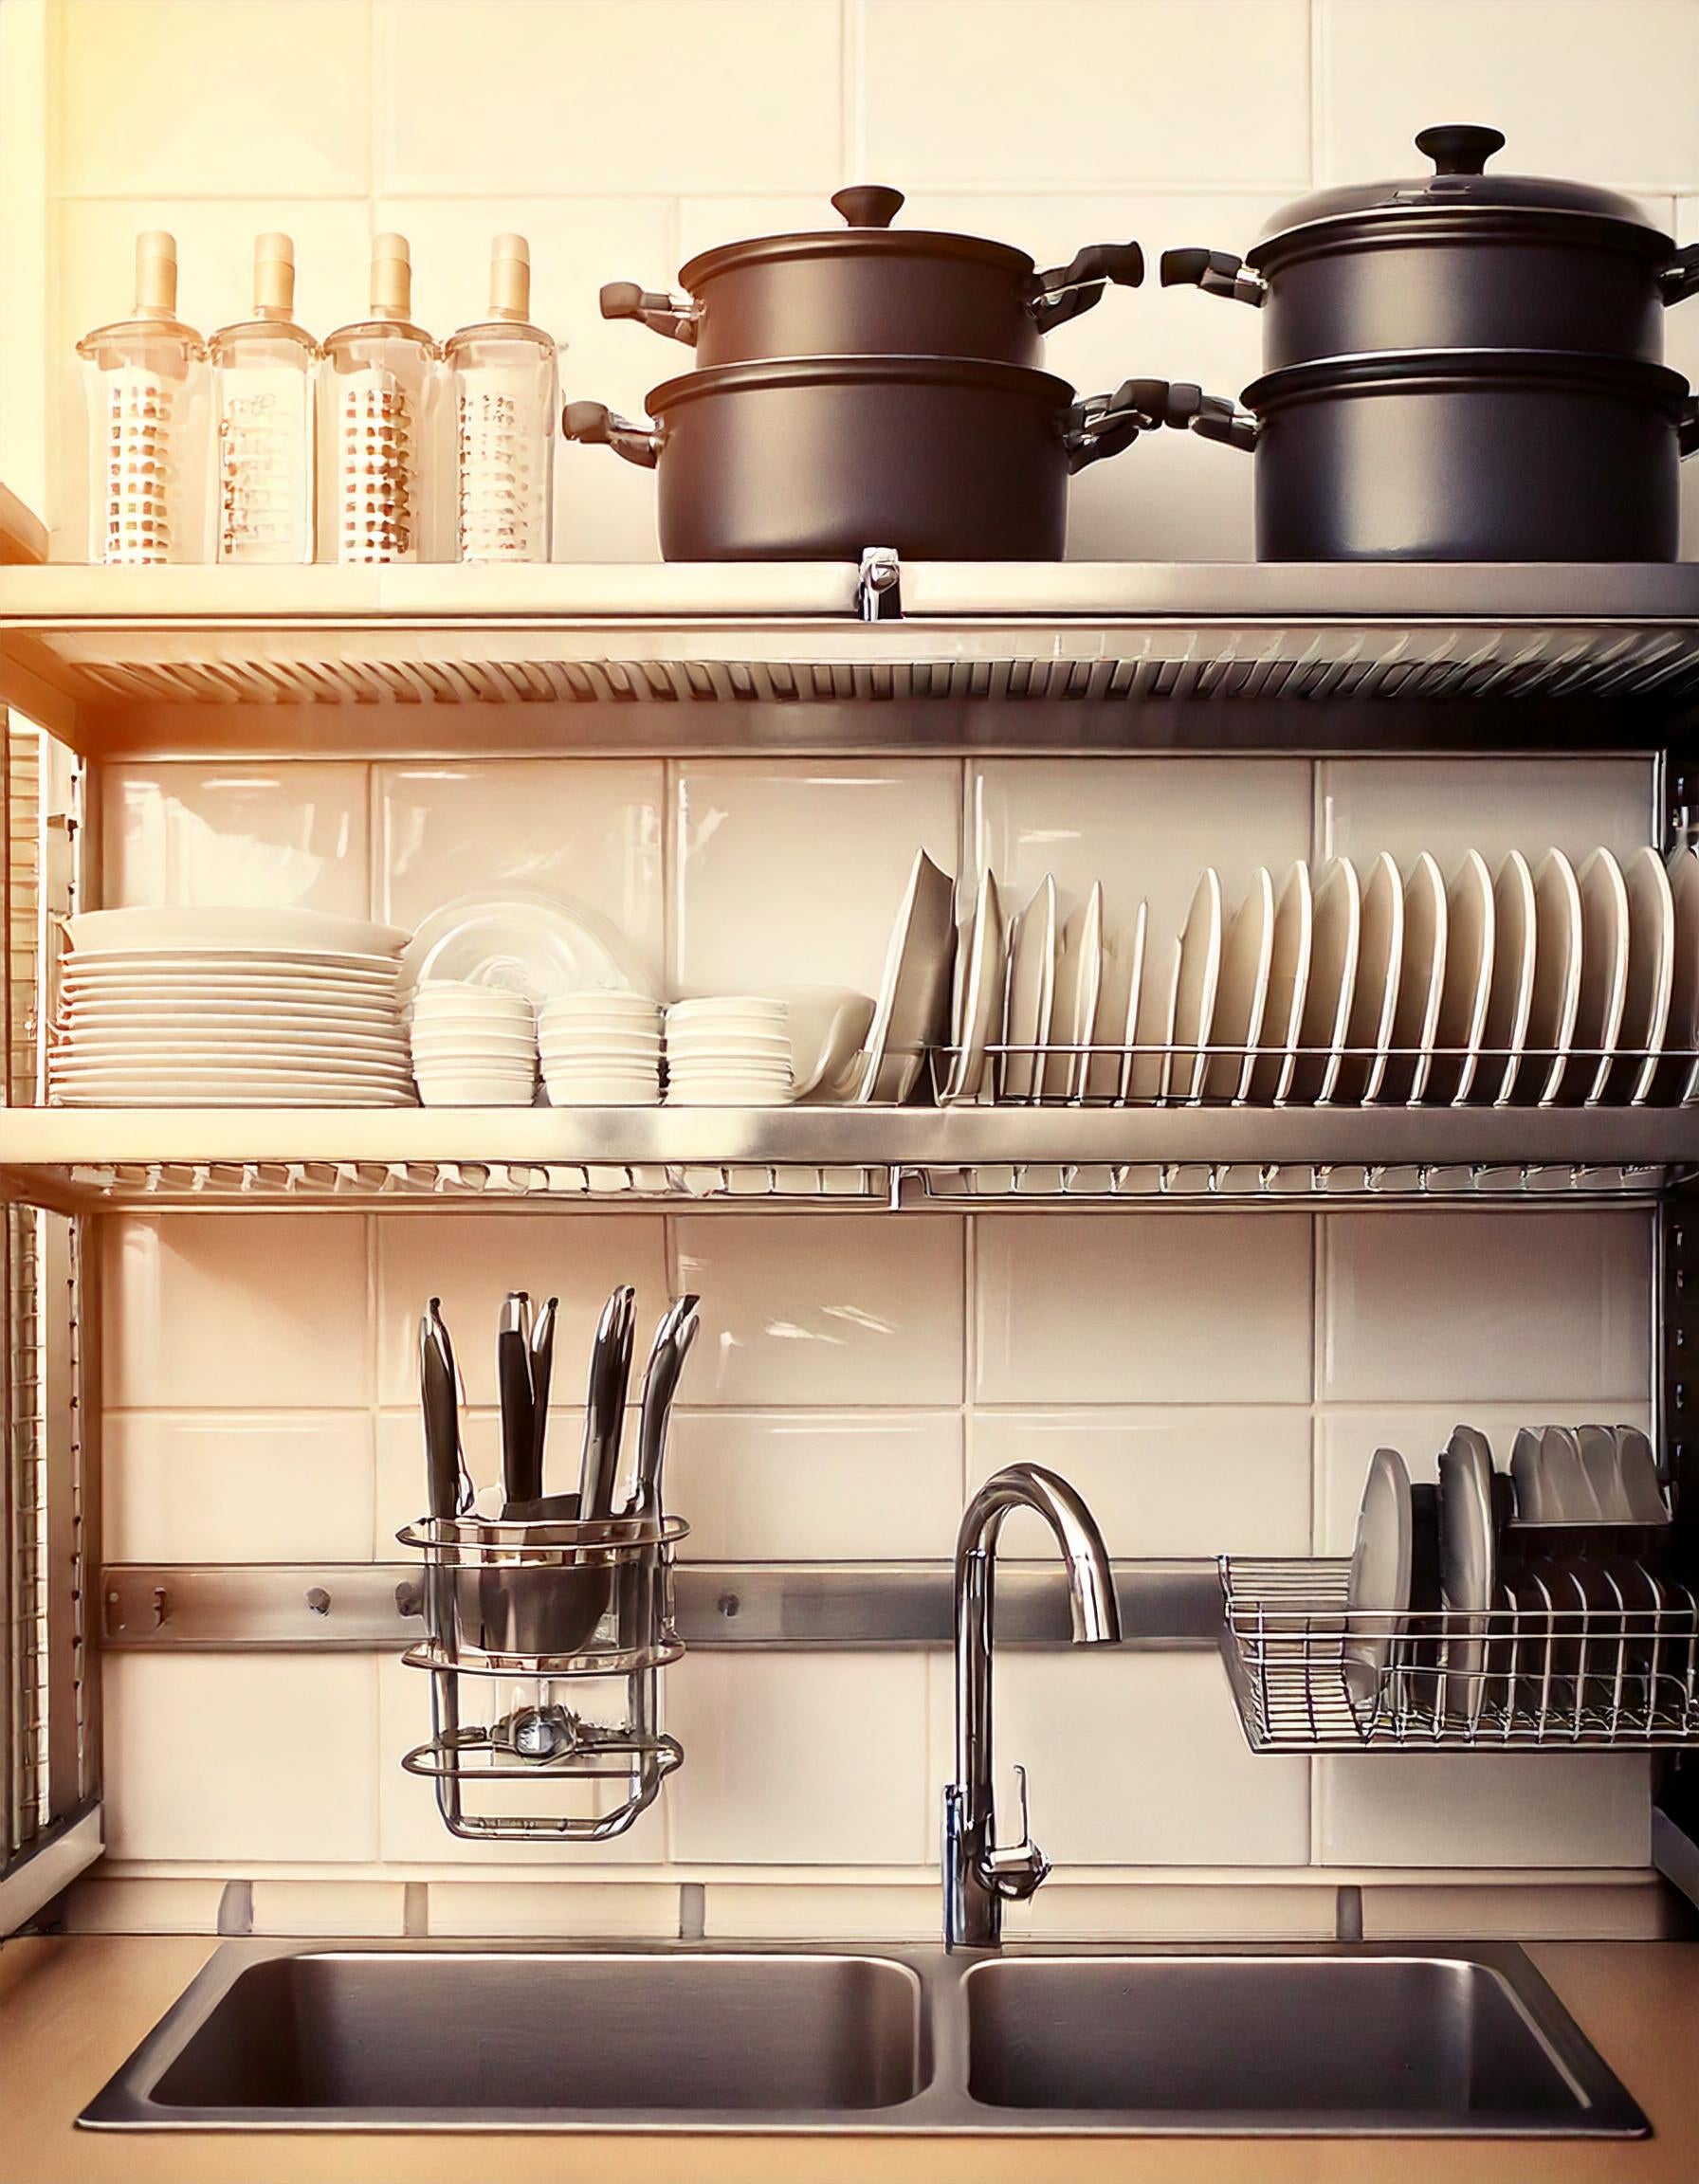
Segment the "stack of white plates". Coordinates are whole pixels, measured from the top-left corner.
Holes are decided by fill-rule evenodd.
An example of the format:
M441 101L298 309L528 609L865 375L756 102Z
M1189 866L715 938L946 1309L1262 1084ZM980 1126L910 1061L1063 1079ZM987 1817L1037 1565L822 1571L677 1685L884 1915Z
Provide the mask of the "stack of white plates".
M399 954L410 937L398 929L307 910L231 908L106 910L71 917L49 1066L50 1098L64 1105L256 1106L393 1106L412 1103L411 1073L398 999Z
M725 1106L771 1106L790 1102L794 1083L792 1042L786 1003L766 996L722 996L674 1002L667 1010L666 1044L668 1103L683 1105Z
M594 989L554 995L543 1007L539 1020L541 1065L551 1105L656 1105L660 1099L661 1027L658 1004L647 993L612 989Z
M413 1071L422 1102L429 1106L530 1106L535 1099L538 1058L537 1022L532 1004L526 994L475 982L426 979L415 989L411 1005L411 1039Z

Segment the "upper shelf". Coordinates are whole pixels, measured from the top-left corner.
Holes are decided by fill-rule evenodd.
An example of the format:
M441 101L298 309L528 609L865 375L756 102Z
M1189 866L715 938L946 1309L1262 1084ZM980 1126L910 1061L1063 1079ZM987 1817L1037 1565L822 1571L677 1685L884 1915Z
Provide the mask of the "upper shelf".
M897 618L864 621L861 573L851 564L218 569L4 565L0 556L0 697L92 755L345 754L425 755L558 750L1274 749L1647 749L1699 699L1699 565L908 564L880 605Z

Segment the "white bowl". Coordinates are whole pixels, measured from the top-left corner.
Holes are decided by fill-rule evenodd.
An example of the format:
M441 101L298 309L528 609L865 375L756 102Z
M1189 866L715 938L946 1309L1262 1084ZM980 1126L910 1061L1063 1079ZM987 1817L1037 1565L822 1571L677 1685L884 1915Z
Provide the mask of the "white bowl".
M688 1060L747 1057L754 1060L779 1059L789 1062L792 1054L791 1041L786 1036L727 1035L716 1034L711 1036L672 1036L667 1042L667 1054Z
M417 986L410 996L411 1007L431 1009L448 1006L470 1007L489 1012L535 1014L534 1006L526 994L516 990L466 980L428 979Z
M577 1106L655 1106L661 1101L658 1081L617 1077L586 1076L568 1080L545 1078L550 1105L557 1107Z
M657 1015L662 1005L649 995L623 989L592 989L552 995L543 1003L539 1012L545 1019L587 1014L640 1017Z
M596 1029L593 1030L568 1030L550 1028L539 1033L539 1045L541 1051L576 1054L593 1053L660 1055L662 1042L656 1032Z
M418 1082L421 1105L439 1107L527 1107L535 1103L535 1083L529 1080L519 1081L492 1080L483 1076L467 1077L446 1074Z
M526 1029L506 1030L467 1024L433 1025L414 1025L409 1037L413 1051L476 1051L519 1057L538 1052L536 1036Z
M788 1085L729 1079L712 1083L684 1085L670 1084L667 1096L667 1104L682 1106L744 1107L764 1107L790 1104L792 1095Z

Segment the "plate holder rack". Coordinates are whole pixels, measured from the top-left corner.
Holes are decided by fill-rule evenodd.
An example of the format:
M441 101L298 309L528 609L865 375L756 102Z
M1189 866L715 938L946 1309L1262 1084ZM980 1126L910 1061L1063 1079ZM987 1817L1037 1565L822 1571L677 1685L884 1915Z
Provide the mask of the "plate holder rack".
M428 1635L403 1658L430 1676L432 1734L404 1755L405 1769L434 1780L439 1812L451 1834L470 1840L600 1843L625 1832L656 1799L667 1776L683 1762L683 1748L662 1729L660 1672L684 1651L673 1623L673 1556L688 1526L667 1516L512 1521L467 1517L418 1520L396 1536L425 1557L423 1602Z

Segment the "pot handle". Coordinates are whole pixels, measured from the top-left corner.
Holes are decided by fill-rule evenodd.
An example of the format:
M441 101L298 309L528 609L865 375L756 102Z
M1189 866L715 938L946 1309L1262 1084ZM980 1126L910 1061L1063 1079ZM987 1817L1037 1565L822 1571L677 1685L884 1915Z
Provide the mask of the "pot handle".
M1136 241L1083 246L1067 266L1034 274L1029 283L1028 305L1040 335L1089 310L1101 300L1105 282L1132 287L1142 284L1144 272L1143 253Z
M1100 459L1119 453L1142 434L1166 425L1183 427L1202 398L1198 388L1154 379L1128 379L1111 394L1081 398L1069 410L1064 440L1070 475Z
M1678 448L1680 457L1684 459L1699 450L1699 395L1690 394L1683 406L1678 427Z
M636 282L619 282L604 284L599 291L600 313L605 319L630 318L690 346L696 346L702 306L690 299L661 292L643 291Z
M1259 307L1267 300L1268 283L1265 278L1236 254L1205 248L1186 247L1165 250L1160 258L1160 285L1195 284L1208 294L1225 297Z
M1699 242L1679 249L1659 276L1663 302L1667 306L1673 304L1699 291Z
M591 402L573 402L564 407L562 426L565 438L584 444L611 446L623 459L641 467L653 468L658 462L662 440L659 431L633 424L615 415L606 405Z
M1253 451L1261 435L1261 419L1229 398L1208 394L1196 387L1175 388L1175 396L1184 398L1172 403L1165 423L1192 430L1199 436L1246 451Z

